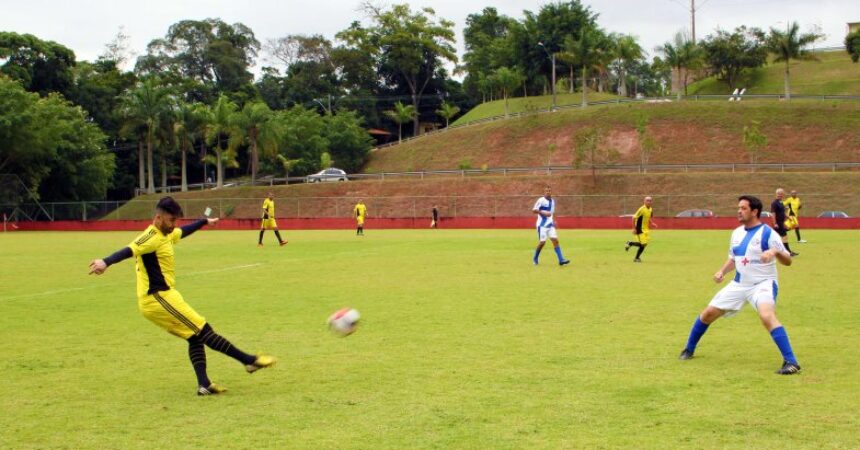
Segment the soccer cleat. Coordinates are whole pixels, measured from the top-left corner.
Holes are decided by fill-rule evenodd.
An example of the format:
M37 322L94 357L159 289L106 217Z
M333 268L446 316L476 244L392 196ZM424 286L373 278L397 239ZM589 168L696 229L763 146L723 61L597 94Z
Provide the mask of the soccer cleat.
M533 265L537 266L539 263L538 259L537 258L533 258Z
M792 257L799 256L799 253L795 252L791 251L793 252L790 252L790 256Z
M694 354L694 352L687 349L684 349L679 356L680 361L681 360L688 360L693 358Z
M257 246L258 248L262 248L263 246L263 244L262 243L258 243Z
M807 241L805 240L800 239L802 240L798 240L798 243L807 243Z
M570 260L564 259L566 260L563 260L559 261L559 266L562 266L566 265L570 263Z
M280 246L283 246L287 244L289 242L285 240L283 240L279 242Z
M629 251L629 250L632 245L632 241L627 241L625 247L625 251Z
M225 387L212 383L208 387L202 386L198 386L197 395L202 396L215 395L223 393L227 391Z
M640 258L636 258L632 261L636 263L640 263L642 262Z
M774 373L784 375L790 375L798 373L801 369L799 365L795 363L789 362L785 360L781 368Z
M245 368L248 373L253 373L258 370L263 368L267 368L273 366L278 360L272 356L263 354L258 354L256 360L251 364L245 365Z

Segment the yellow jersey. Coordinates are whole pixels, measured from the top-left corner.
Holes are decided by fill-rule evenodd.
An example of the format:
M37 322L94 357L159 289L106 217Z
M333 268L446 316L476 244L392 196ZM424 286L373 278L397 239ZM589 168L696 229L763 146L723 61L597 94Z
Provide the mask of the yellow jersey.
M633 218L633 223L636 230L636 234L646 233L649 231L651 216L652 218L652 208L642 205L635 214Z
M354 213L357 218L362 218L366 217L366 213L367 209L365 205L363 203L359 203L358 205L357 203L354 209Z
M178 226L170 233L165 236L155 225L151 225L128 246L136 260L135 268L137 276L137 294L139 298L158 292L170 290L175 288L174 245L182 238L183 230Z
M264 210L264 214L268 216L268 219L274 219L275 217L274 200L267 198L263 201L262 209Z
M799 216L799 210L801 206L801 202L799 197L789 197L785 199L784 198L783 203L786 209L786 216Z

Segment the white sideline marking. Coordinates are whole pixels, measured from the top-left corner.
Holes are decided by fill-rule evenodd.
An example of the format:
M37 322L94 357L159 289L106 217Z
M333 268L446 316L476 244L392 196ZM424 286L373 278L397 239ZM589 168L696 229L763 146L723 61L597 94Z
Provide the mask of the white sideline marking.
M90 286L61 289L46 291L39 293L0 298L0 301L16 300L21 299L48 296L56 294L63 294L71 292L93 289L101 289L107 287L112 287L130 284L134 284L134 282L118 282L107 284L95 284ZM209 270L194 272L183 274L183 278L189 278L201 275L231 271L236 270L240 270L262 266L264 263L256 263Z

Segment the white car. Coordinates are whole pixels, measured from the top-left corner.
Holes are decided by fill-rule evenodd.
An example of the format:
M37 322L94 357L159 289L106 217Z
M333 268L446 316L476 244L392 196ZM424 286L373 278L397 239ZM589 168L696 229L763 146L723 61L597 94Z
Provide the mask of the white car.
M341 169L333 168L329 168L321 171L315 174L307 176L306 182L311 183L315 183L329 181L348 181L347 173Z

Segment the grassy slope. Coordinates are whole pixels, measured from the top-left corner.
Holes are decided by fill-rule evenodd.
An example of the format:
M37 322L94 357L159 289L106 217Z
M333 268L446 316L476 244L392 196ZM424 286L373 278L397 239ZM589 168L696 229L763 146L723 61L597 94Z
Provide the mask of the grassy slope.
M793 61L790 66L791 94L820 95L860 95L860 64L852 63L848 54L844 51L818 53L819 61ZM762 68L751 70L738 84L739 89L746 87L749 94L784 94L784 63L772 63ZM689 94L730 94L732 91L727 84L712 77L691 84L688 88Z
M202 231L176 247L178 284L183 295L219 332L245 351L268 350L282 360L275 368L249 376L235 361L208 350L210 377L231 389L221 398L197 398L185 344L142 319L134 302L134 264L125 260L101 277L86 276L86 263L130 241L135 233L14 233L0 236L0 246L8 257L0 261L0 272L17 283L0 283L1 386L0 448L366 448L644 448L858 448L856 394L860 389L857 328L853 256L860 252L857 232L816 231L793 266L780 269L779 317L785 324L804 373L781 378L772 373L780 363L779 353L750 308L711 327L692 361L677 361L694 318L718 287L709 278L725 257L728 231L656 231L642 264L634 266L621 248L626 232L560 230L560 242L573 264L562 270L552 264L553 253L545 250L540 267L531 267L532 231L371 231L361 240L347 232L295 232L288 247L255 248L253 232ZM362 311L363 325L355 335L339 340L325 330L324 317L346 304Z
M615 215L632 212L641 202L642 195L655 196L655 208L659 216L672 215L687 208L708 208L723 216L734 214L737 194L754 193L764 199L769 199L777 186L799 190L805 205L802 215L814 215L823 210L833 209L844 210L853 216L860 215L860 172L837 173L680 173L670 174L599 174L596 182L589 174L493 176L478 176L461 179L457 177L440 177L422 180L391 180L249 188L182 193L175 194L189 215L199 215L207 205L213 207L217 213L234 218L259 218L260 205L269 188L275 191L278 217L350 217L357 198L363 198L372 217L422 217L427 215L434 204L439 205L444 216L512 216L529 215L535 198L541 195L543 184L550 183L559 202L559 214L576 216ZM148 219L159 195L137 197L107 219ZM572 195L586 195L591 197L567 197Z
M598 106L580 110L565 110L455 129L399 145L374 151L365 168L366 172L403 171L456 168L466 163L473 168L488 167L527 167L551 165L572 165L574 157L573 136L582 129L599 125L608 129L605 145L618 151L620 155L617 161L623 163L640 163L640 147L635 128L637 117L643 115L649 118L648 132L654 137L658 148L650 159L650 163L738 163L749 162L742 141L742 128L754 121L759 121L763 133L768 136L768 144L762 152L759 162L817 162L860 161L860 102L795 101L790 103L766 102L729 103L720 101Z
M500 116L505 114L504 100L496 100L483 103L477 106L456 120L452 125L459 125L489 117ZM508 105L509 113L515 113L550 109L552 102L552 95L543 95L545 96L522 97L512 98L508 99ZM556 106L571 105L577 105L581 103L581 93L557 93ZM617 95L605 93L589 93L586 99L590 102L609 100L619 98Z

